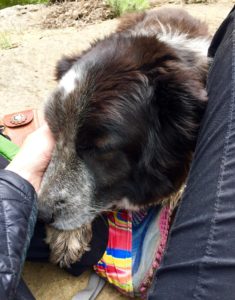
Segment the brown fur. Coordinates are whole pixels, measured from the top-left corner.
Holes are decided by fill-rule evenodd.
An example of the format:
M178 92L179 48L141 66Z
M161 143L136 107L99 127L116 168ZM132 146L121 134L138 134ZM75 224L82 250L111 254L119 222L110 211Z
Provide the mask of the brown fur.
M64 231L56 229L48 225L46 228L47 237L45 242L49 244L51 252L51 256L50 259L52 263L58 264L62 267L68 267L72 264L79 260L85 252L90 250L89 245L92 235L91 224L82 226L79 230Z
M188 14L185 10L181 9L163 8L165 9L159 9L141 13L129 14L123 16L119 25L116 32L122 32L126 30L132 30L134 26L138 25L138 23L145 21L141 27L149 31L149 29L154 27L154 31L161 33L162 29L160 25L156 22L156 16L161 23L164 24L170 23L182 33L187 33L189 38L202 37L208 37L209 34L207 25L203 22L195 18ZM148 15L148 19L146 22L145 20Z

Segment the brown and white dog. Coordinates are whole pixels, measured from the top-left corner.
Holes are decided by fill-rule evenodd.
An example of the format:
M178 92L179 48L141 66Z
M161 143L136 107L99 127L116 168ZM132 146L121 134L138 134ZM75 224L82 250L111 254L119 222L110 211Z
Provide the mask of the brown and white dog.
M77 260L87 250L91 235L90 224L97 215L116 206L127 209L161 202L178 191L186 178L195 146L200 123L206 104L207 98L205 88L208 66L207 51L210 41L206 25L182 10L176 9L159 9L142 13L128 15L122 18L116 32L104 39L95 42L88 50L77 56L65 57L58 63L56 74L59 82L58 86L46 104L45 117L56 140L56 144L53 156L44 177L39 199L39 211L41 218L51 225L48 228L48 241L52 250L52 260L66 266Z

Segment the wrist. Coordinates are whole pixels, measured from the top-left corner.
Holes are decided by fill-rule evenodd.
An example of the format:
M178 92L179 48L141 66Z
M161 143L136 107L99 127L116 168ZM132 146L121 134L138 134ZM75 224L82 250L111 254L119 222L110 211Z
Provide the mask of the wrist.
M13 172L20 176L31 184L34 188L36 192L38 192L41 180L40 177L35 174L34 174L29 170L26 168L22 168L18 166L13 163L10 163L5 169Z

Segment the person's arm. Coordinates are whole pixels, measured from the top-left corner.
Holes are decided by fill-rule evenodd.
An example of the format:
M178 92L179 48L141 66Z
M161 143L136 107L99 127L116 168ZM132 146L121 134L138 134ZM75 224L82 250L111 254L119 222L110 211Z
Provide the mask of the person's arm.
M0 235L1 239L0 248L0 295L6 295L0 299L2 300L9 299L14 299L14 295L15 295L27 249L30 239L32 235L37 214L36 197L35 191L32 185L15 173L5 170L0 170Z
M37 197L36 193L39 188L43 174L49 162L54 145L54 141L48 127L45 125L28 137L18 154L5 170L0 170L0 261L0 292L1 300L15 299L17 293L17 289L28 246L33 233L37 215Z

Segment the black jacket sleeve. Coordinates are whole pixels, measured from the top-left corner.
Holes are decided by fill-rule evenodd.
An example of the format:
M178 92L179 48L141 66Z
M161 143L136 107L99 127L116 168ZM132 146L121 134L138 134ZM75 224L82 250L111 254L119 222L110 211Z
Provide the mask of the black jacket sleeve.
M37 215L36 194L34 188L25 180L13 172L5 170L0 170L0 300L10 300L19 298L17 288L20 281L20 277L26 254L29 243L32 236ZM27 299L33 299L32 297Z

